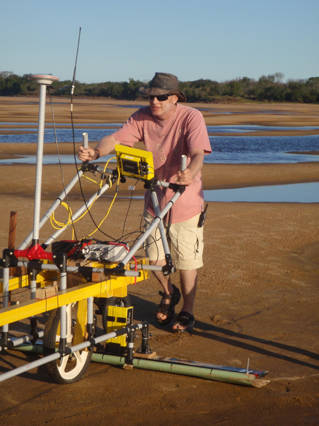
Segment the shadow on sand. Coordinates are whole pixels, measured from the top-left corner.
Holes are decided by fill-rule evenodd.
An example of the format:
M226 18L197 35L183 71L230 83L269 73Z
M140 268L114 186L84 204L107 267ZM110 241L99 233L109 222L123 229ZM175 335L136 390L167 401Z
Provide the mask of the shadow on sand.
M197 320L194 328L192 332L194 336L200 336L211 340L257 353L307 367L317 370L319 370L319 365L299 359L292 354L304 356L314 360L319 361L319 354L310 351L296 346L289 345L282 343L233 331L226 328L219 327ZM154 318L154 313L156 309L156 305L152 302L150 302L137 296L130 295L132 303L134 306L134 316L137 321L147 321L154 327L166 330L171 333L169 326L165 327L159 327ZM274 351L273 348L280 350L289 352L290 355Z

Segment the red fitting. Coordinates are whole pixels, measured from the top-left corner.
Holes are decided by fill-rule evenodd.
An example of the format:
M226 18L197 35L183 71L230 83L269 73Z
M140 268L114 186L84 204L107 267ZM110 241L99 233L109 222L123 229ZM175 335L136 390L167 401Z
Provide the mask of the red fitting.
M53 260L53 256L51 252L46 252L40 244L35 244L37 245L32 246L27 249L23 250L14 250L14 254L16 258L23 257L27 258L30 260Z

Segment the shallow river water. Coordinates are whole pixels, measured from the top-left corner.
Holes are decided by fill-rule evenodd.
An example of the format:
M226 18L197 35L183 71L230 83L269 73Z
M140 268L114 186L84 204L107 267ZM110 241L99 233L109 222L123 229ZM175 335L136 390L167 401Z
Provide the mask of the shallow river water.
M274 131L279 130L302 130L319 129L319 127L276 127L248 125L238 125L234 126L207 126L208 133L240 133L240 136L209 136L213 153L205 156L205 163L216 164L246 164L315 162L319 161L319 155L311 155L313 151L319 152L319 135L299 136L249 136L250 132L260 130ZM214 201L281 202L301 202L308 203L319 202L319 190L318 183L278 185L232 189L205 191L205 197L207 201ZM37 142L37 123L1 123L0 129L13 132L9 134L0 134L0 142L24 143ZM82 132L88 132L90 142L98 140L103 136L111 133L121 125L117 123L107 123L103 124L78 124L74 130L74 139L77 143L82 140ZM45 143L52 143L62 141L73 141L72 129L66 124L60 124L54 128L45 128ZM65 155L60 158L56 155L44 155L43 164L55 164L59 162L66 164L74 163L74 155ZM0 164L36 164L36 156L29 155L18 158L0 160ZM12 124L19 127L11 128Z

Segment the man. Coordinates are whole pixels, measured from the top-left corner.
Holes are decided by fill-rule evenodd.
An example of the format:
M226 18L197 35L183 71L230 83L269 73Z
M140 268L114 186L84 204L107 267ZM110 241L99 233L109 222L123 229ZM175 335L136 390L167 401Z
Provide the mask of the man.
M120 129L111 135L102 138L95 149L80 147L79 154L79 159L83 161L91 161L110 153L118 143L125 145L132 146L139 141L143 141L147 150L153 152L155 174L158 179L185 185L186 189L170 211L168 230L174 266L180 271L180 282L183 299L183 306L172 327L172 331L183 331L192 329L195 322L193 314L195 295L197 283L197 269L203 266L202 256L203 250L203 227L198 225L204 202L201 181L201 171L205 153L210 153L211 149L206 126L202 115L198 110L177 103L186 100L184 94L180 91L177 77L167 73L156 73L146 88L141 89L142 93L149 97L149 106L137 110ZM180 290L171 283L170 277L156 271L155 275L163 289L161 301L156 314L156 320L161 326L171 323L174 317L175 306L180 300ZM146 248L151 264L161 265L165 264L164 252L156 234L150 237ZM159 189L157 193L161 209L173 195L170 189ZM145 195L145 222L149 222L154 214L148 193ZM181 155L187 155L187 166L184 171L180 171Z

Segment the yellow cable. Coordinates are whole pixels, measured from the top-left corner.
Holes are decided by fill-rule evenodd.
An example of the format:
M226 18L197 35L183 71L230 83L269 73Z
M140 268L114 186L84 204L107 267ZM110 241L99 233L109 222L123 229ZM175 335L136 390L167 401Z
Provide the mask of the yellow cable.
M58 221L55 217L54 213L53 211L50 217L50 222L52 227L57 230L64 228L71 223L72 213L72 211L68 204L64 202L61 202L61 206L65 208L66 209L68 213L68 217L67 222L62 222Z
M92 207L96 201L98 197L98 194L96 194L96 195L90 206L87 206L86 210L84 211L82 215L77 218L77 219L73 221L73 223L77 223L78 222L85 217L85 216ZM101 188L103 185L103 181L101 178L99 184L95 181L93 179L89 178L84 175L82 175L82 176L95 183ZM107 167L109 162L110 162L111 158L106 162L103 172L104 171L105 171ZM110 178L109 179L109 185L111 189L112 183L112 182ZM112 158L114 158L113 156Z
M55 229L58 230L65 228L73 222L73 224L78 222L85 217L85 216L92 207L98 198L99 198L97 193L91 205L87 207L83 214L76 219L72 221L72 211L70 206L65 202L61 202L61 206L63 206L68 212L68 217L67 222L62 222L58 221L55 217L54 212L51 214L50 219L51 226ZM106 214L97 227L89 236L93 235L97 230L104 222L108 215L113 205L117 195L116 193ZM81 175L86 179L96 184L101 188L103 185L103 179L100 179L99 183L95 180L84 175ZM103 171L107 169L109 162L116 157L111 157L105 164ZM109 176L108 182L110 189L112 186L112 181ZM72 239L74 239L74 229L72 229ZM117 185L119 182L119 178L120 174L118 173Z
M108 209L105 215L93 231L87 235L87 237L91 237L93 235L99 230L101 226L104 222L108 216L115 201L118 194L117 190L116 193L115 193ZM120 181L120 170L117 164L118 175L116 184L118 185ZM105 166L105 168L104 171L106 168Z
M107 211L107 212L95 229L90 233L86 236L90 237L96 233L100 228L101 226L104 222L108 216L114 203L118 193L116 192Z
M83 178L84 178L91 182L92 182L98 185L99 183L98 184L97 180L95 180L87 176L83 175L82 174Z

